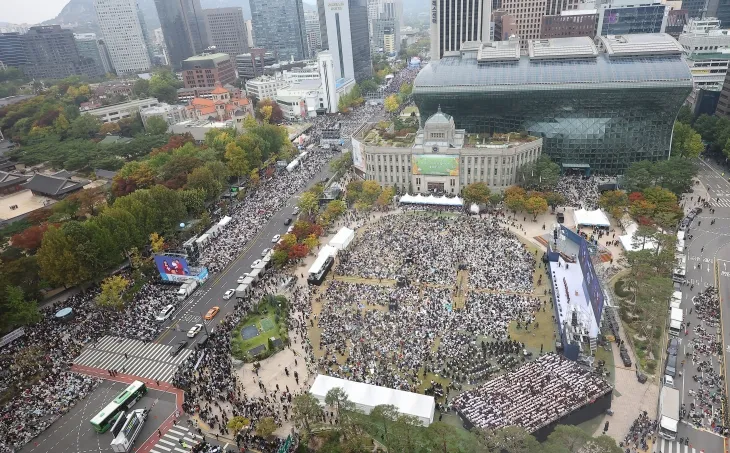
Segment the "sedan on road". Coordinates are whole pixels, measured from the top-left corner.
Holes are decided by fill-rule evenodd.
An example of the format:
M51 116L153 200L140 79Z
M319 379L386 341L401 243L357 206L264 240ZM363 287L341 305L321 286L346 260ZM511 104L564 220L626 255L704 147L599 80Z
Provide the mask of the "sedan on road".
M267 254L272 250L269 248L265 248L262 252L261 256L263 257L267 255L265 254Z
M217 315L220 310L220 307L216 306L215 306L208 310L208 311L204 317L205 320L211 320Z
M679 340L676 338L671 338L667 346L667 351L668 355L677 355L678 351L679 344Z
M175 344L170 351L170 355L174 357L175 356L186 346L187 342L186 339Z
M254 268L262 262L260 261L262 260L259 259L255 260L251 265L252 270Z
M234 289L229 289L224 293L223 298L225 300L229 300L234 295L235 291Z
M202 330L203 326L203 324L195 324L187 333L187 337L192 338L193 338Z
M293 216L295 216L299 214L299 212L300 212L298 207L295 207L292 213Z
M278 235L273 236L272 241L272 243L276 243L280 240L281 236L277 234Z

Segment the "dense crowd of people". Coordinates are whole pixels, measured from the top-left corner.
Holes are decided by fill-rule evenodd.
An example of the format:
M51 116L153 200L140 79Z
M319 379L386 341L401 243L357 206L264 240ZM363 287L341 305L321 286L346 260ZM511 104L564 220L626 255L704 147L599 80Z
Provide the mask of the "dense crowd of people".
M549 353L523 365L513 371L501 375L474 389L462 393L453 400L453 407L476 428L495 429L512 425L522 427L529 432L533 432L563 417L567 414L602 397L611 391L612 387L606 380L583 368L575 362L557 354Z
M642 411L642 413L635 419L630 428L628 433L622 442L620 442L619 447L626 448L626 451L637 451L640 449L646 451L648 448L648 442L656 432L657 425L657 421L649 418L647 411Z
M562 175L559 180L555 190L565 198L565 206L590 210L598 209L599 192L598 189L598 181L597 177L586 177L574 175Z
M468 271L468 281L471 288L528 292L532 290L531 276L535 265L535 259L515 236L500 226L497 217L482 218L471 216L446 217L425 213L415 213L411 215L391 215L382 217L367 228L363 235L355 239L349 250L340 253L336 273L376 279L394 279L398 276L404 276L413 281L452 286L456 283L457 271L460 267Z

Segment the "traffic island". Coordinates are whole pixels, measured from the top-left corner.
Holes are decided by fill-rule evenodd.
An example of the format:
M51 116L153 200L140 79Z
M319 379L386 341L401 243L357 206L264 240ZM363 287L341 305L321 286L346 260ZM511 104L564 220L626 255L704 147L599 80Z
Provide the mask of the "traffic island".
M289 343L287 326L288 314L288 300L282 296L266 296L259 303L239 324L231 333L231 349L233 357L246 363L263 360L282 350Z

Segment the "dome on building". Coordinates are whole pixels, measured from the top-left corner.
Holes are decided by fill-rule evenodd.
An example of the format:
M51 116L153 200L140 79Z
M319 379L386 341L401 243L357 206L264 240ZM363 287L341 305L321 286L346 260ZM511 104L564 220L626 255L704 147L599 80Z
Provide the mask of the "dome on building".
M442 112L439 105L437 112L430 116L425 122L425 126L434 125L448 125L453 123L452 116Z

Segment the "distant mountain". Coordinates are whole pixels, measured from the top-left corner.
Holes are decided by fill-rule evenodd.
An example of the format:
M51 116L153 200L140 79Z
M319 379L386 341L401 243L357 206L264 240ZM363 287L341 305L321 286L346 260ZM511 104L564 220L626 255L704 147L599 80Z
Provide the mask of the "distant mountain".
M53 19L43 22L44 25L55 24L73 26L75 32L98 32L97 19L93 4L93 0L70 0L57 16Z

